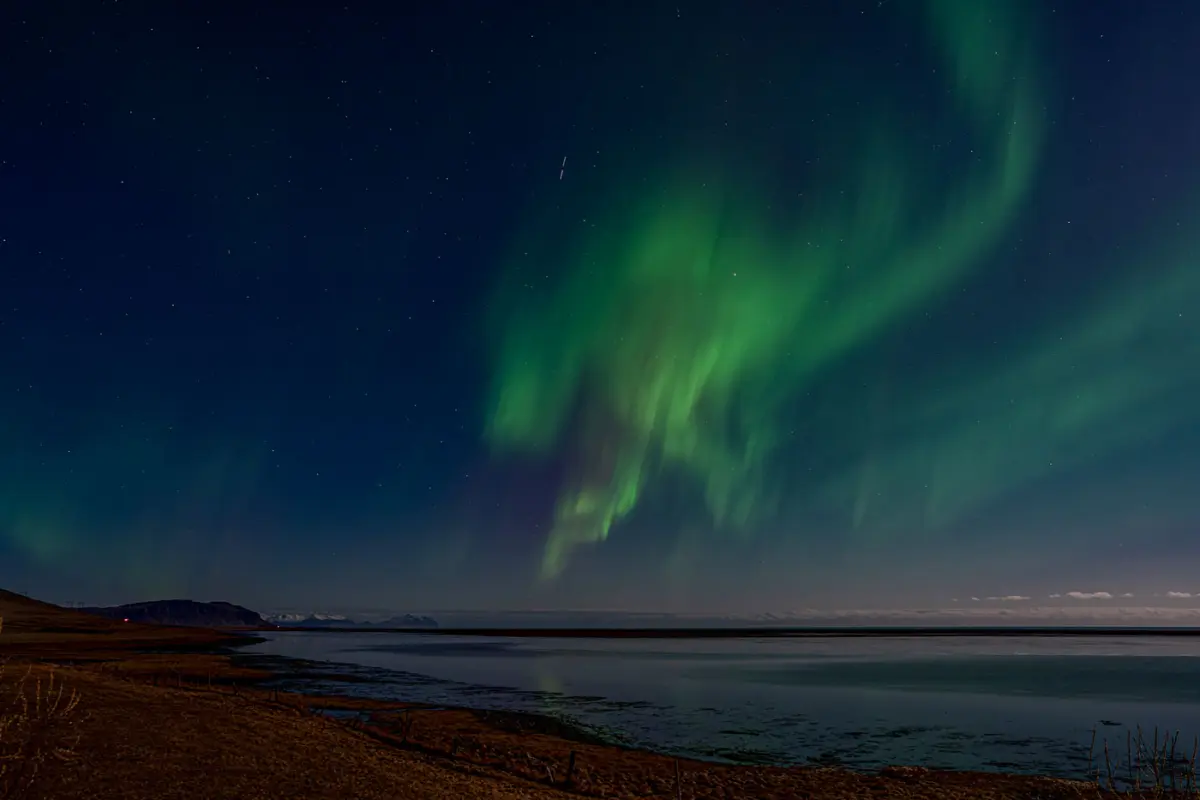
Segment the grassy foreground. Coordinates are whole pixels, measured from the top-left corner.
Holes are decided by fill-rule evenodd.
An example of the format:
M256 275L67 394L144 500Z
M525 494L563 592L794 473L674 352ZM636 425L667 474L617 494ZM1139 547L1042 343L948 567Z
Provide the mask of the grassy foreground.
M238 667L214 649L229 641L229 633L112 623L0 591L0 659L6 663L0 678L0 798L249 798L660 798L674 800L706 798L1010 798L1024 800L1115 796L1096 782L895 767L871 775L834 768L725 766L679 759L587 741L531 717L460 710L425 709L394 703L280 693L255 687L267 674ZM1194 796L1194 791L1148 785L1136 794L1141 797Z

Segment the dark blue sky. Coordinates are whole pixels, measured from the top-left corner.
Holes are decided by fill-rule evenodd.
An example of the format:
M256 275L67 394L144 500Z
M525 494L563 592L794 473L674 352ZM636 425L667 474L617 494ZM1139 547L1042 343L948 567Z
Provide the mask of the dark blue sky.
M502 301L504 285L569 284L578 256L520 262L533 245L572 249L576 221L624 214L678 166L700 183L741 183L726 200L751 207L776 241L810 225L841 241L881 236L866 218L839 216L840 202L884 203L871 157L919 172L908 226L930 225L996 187L955 182L1004 149L971 127L969 103L940 80L962 66L939 61L916 2L820 2L792 10L715 1L701 4L649 2L621 14L602 4L8 3L0 16L0 585L53 599L107 602L179 595L270 605L307 603L404 607L586 606L691 609L937 604L974 594L1040 596L1090 588L1145 596L1185 587L1197 562L1197 350L1197 208L1200 120L1189 77L1200 73L1200 8L1190 3L1067 2L1036 10L1005 39L1032 60L1004 68L995 92L1036 83L1037 159L990 239L962 257L963 268L842 350L813 378L739 379L737 391L776 393L773 451L757 467L764 511L736 532L712 522L700 483L664 467L641 485L639 505L553 583L537 580L547 542L560 535L555 512L624 430L611 407L588 417L588 388L554 445L534 455L496 452L486 437L504 375L497 353L525 320ZM535 314L540 338L561 339L591 306L569 307L548 289ZM830 296L864 319L870 282ZM917 267L883 264L910 244L903 233L879 248L880 276ZM995 404L1001 395L1039 406L1016 417ZM666 326L688 311L673 294L662 301ZM613 278L614 307L643 302ZM635 238L636 221L612 225L614 240ZM932 490L920 470L940 471L947 489ZM837 329L813 323L809 344ZM607 434L573 435L589 419ZM951 250L952 226L929 252Z

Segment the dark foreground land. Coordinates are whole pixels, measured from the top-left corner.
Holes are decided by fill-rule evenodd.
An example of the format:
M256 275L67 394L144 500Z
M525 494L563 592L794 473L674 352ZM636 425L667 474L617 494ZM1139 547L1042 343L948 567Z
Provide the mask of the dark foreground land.
M238 665L222 647L243 639L227 632L142 626L92 617L0 592L0 658L6 661L0 680L0 798L216 798L456 798L738 798L1010 798L1020 800L1106 796L1097 783L895 766L873 775L820 767L736 767L689 761L606 745L545 718L274 692L259 685L272 673ZM1149 789L1141 797L1164 796Z

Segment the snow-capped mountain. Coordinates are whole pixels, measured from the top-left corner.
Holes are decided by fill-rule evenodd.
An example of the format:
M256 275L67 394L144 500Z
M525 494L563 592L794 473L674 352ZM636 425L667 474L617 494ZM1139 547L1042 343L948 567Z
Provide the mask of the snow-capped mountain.
M325 622L350 622L349 618L345 615L314 612L307 613L287 612L263 613L262 618L271 624L282 625L295 625L310 620Z
M374 620L355 619L343 614L312 612L308 613L286 612L276 612L262 615L264 619L271 624L286 627L318 627L322 628L345 627L406 628L438 628L438 622L431 617L411 614L396 615Z

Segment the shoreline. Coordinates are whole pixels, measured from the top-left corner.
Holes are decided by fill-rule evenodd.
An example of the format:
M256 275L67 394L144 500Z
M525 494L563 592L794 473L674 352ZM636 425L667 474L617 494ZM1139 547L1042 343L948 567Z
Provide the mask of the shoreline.
M270 702L300 703L312 714L326 716L385 744L462 765L486 769L550 788L564 789L576 796L603 798L649 797L676 798L758 797L767 798L842 798L866 796L903 796L909 798L1070 798L1103 796L1094 782L1049 776L891 765L875 770L856 770L845 766L813 764L785 766L726 763L673 755L610 740L554 715L366 698L331 692L280 691L265 686L276 681L360 682L358 678L336 674L337 662L235 653L230 661L253 660L298 665L293 675L267 668L244 697ZM311 666L327 665L335 669L314 674Z
M732 759L710 760L702 757L675 755L640 744L625 743L583 723L545 713L359 697L330 690L304 691L303 684L310 681L330 688L340 683L373 683L372 679L339 672L339 668L360 666L286 656L238 653L232 661L250 661L271 675L259 683L296 682L287 692L305 700L314 710L343 720L382 741L445 758L466 760L539 783L571 789L574 794L593 797L676 796L674 788L667 794L645 794L646 787L664 788L663 781L673 777L675 789L697 774L701 782L725 787L725 797L858 797L864 789L876 796L893 796L888 786L907 797L1109 797L1094 781L1052 775L905 765L883 765L877 768L857 768L834 762L782 765ZM625 785L633 791L613 793L592 783ZM477 740L460 735L473 721L490 731L468 730ZM728 794L732 784L740 791L754 790L765 794ZM484 760L473 759L468 745L477 746ZM601 765L592 771L587 764Z
M320 648L321 660L274 653L255 657L290 690L325 698L367 697L404 699L415 707L480 714L486 709L502 709L504 714L532 719L528 730L546 733L544 720L573 728L607 746L715 766L794 769L835 768L871 776L890 766L920 765L936 773L977 773L994 776L1035 776L1093 784L1110 769L1118 786L1163 779L1195 782L1196 766L1192 738L1164 728L1135 725L1139 715L1096 715L1090 719L1047 733L1035 727L972 727L971 720L961 720L958 728L941 726L935 721L893 717L874 727L863 719L828 725L829 718L840 720L839 705L821 705L827 713L814 713L809 702L791 706L785 715L745 716L734 706L725 706L719 723L694 719L668 702L649 713L626 715L619 707L640 704L645 694L624 695L617 702L580 689L586 696L563 695L538 689L535 683L490 683L488 673L445 680L412 663L399 668L336 660L337 651ZM1126 763L1139 764L1156 778L1135 777ZM678 734L695 720L706 733ZM815 734L804 726L825 724L828 732ZM1178 747L1172 754L1164 750L1173 736ZM299 675L294 665L304 663ZM903 739L894 746L886 741Z
M696 800L732 798L826 798L840 800L853 797L960 798L1073 798L1102 796L1095 784L1050 777L933 770L915 766L892 766L871 774L830 766L779 767L730 765L674 757L606 742L579 741L568 727L547 731L549 717L463 708L443 708L338 695L310 694L267 688L264 684L281 678L277 672L238 665L238 653L224 648L180 653L146 652L138 641L138 651L112 652L67 666L55 659L36 658L43 670L52 667L64 684L79 692L90 721L110 740L117 714L142 718L152 704L181 706L208 728L219 727L216 714L253 718L258 723L303 727L307 736L340 734L342 747L362 751L361 757L380 745L400 757L478 780L524 787L522 796L617 798L643 797ZM147 747L161 747L184 731L147 731ZM55 797L131 795L73 792L61 787ZM250 748L253 742L232 735L224 747ZM151 752L140 755L148 762L163 761L169 753ZM93 771L93 781L106 764ZM61 766L69 774L70 762Z
M349 704L371 706L378 704L386 710L397 707L415 712L450 712L471 714L490 726L513 732L550 736L570 742L674 757L649 748L622 742L619 734L611 733L567 717L533 711L477 707L454 704L364 697L333 691L314 691L318 686L310 686L307 691L295 691L301 687L285 688L286 693L306 698L311 702L328 701L340 708ZM271 674L258 682L258 687L266 691L278 691L271 683L309 683L333 687L341 683L362 685L376 683L373 679L338 671L338 667L355 665L278 655L232 653L231 664L247 664L247 669L258 670Z
M652 798L692 800L883 797L1009 800L1111 797L1097 782L1007 773L937 770L916 766L892 766L868 773L831 765L761 766L716 763L676 757L607 741L549 715L434 706L272 688L267 684L288 677L263 667L262 656L244 653L254 633L110 624L94 619L76 621L91 628L6 623L0 642L0 660L9 660L0 688L8 692L34 678L40 688L52 679L79 699L79 717L70 721L71 758L47 765L43 776L55 798L355 797L362 798ZM1141 797L1172 796L1148 789ZM309 665L295 659L300 675Z

